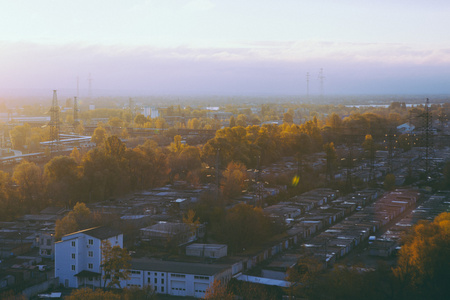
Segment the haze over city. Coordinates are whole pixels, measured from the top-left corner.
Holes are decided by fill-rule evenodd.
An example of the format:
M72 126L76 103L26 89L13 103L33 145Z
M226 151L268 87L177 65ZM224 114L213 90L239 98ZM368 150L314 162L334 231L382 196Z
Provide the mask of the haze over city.
M92 88L96 96L116 94L126 96L151 95L306 95L306 73L310 74L309 91L312 96L320 93L319 69L323 68L325 94L450 94L450 40L445 38L450 27L450 4L446 1L281 1L214 1L202 0L184 1L45 1L0 1L0 65L0 91L4 96L37 94L48 95L51 89L66 90L68 97L75 93L78 79L80 91L85 92L88 87L88 76L92 75Z

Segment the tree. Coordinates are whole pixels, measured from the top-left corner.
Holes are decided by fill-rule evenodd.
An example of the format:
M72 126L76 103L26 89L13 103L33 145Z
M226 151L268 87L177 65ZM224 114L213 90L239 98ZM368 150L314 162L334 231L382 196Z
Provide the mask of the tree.
M10 130L10 138L12 146L13 149L17 149L21 150L25 148L28 143L28 139L29 139L31 132L30 124L26 123L23 125L17 126Z
M72 157L64 156L56 156L46 164L44 168L44 173L47 183L47 189L52 200L58 203L62 203L68 206L72 206L80 192L79 187L79 180L81 176L80 169L77 163Z
M201 299L210 300L231 300L235 299L235 297L233 293L227 291L227 286L219 281L218 280L214 280L212 284L210 285L206 291L204 297Z
M420 221L405 238L399 253L398 265L394 270L394 276L401 282L400 298L409 299L447 299L450 292L450 286L448 280L448 273L450 269L450 258L448 254L450 247L450 213L444 212L437 216L433 222L425 221Z
M0 170L0 219L6 221L14 219L18 213L23 208L17 204L13 196L12 184L10 176L8 173Z
M106 139L107 133L106 135L106 130L102 127L100 126L95 129L93 134L91 138L91 142L95 143L97 147L103 144Z
M44 187L42 183L43 181L43 176L41 168L34 163L26 161L22 161L20 164L15 167L14 172L12 178L13 180L19 188L18 189L22 203L26 208L31 209L38 210L42 208L47 204L42 202L43 198Z
M63 236L79 230L86 229L90 227L94 226L95 219L91 213L90 209L82 202L77 202L72 211L62 219L56 221L55 232L55 238L58 240Z
M233 198L242 194L242 191L246 189L248 176L247 177L247 172L246 168L243 164L231 162L228 165L226 170L222 173L222 177L221 182L222 192L225 198L229 199Z
M77 164L80 164L82 160L82 158L81 154L78 149L77 147L74 147L70 155L70 157L71 157L75 160Z
M121 280L129 280L130 269L131 265L130 264L131 258L127 250L118 246L111 247L109 240L104 240L106 241L102 241L102 259L103 281L104 281L103 288L111 288L116 287L121 288L120 283Z
M389 191L394 189L395 185L395 175L391 173L390 173L385 176L384 185L384 189Z
M283 123L285 123L292 124L293 122L293 115L287 112L285 114L284 112L283 119Z
M326 156L326 174L330 181L333 179L333 170L334 164L337 158L335 147L333 142L329 143L328 143L323 146Z
M148 123L148 120L144 115L140 114L139 114L135 117L134 122L134 123L140 126L143 126L147 121Z
M230 118L229 123L229 127L231 127L231 128L236 126L236 121L234 116L232 115Z
M104 291L100 289L93 290L89 288L82 288L80 289L76 289L72 291L70 295L65 297L64 299L69 300L77 300L81 299L86 300L119 300L121 299L120 295L116 294L111 291Z
M183 223L189 225L190 228L192 233L195 233L197 229L200 225L200 223L199 219L195 217L195 213L194 211L190 209L184 217L183 215Z
M219 228L220 232L217 232L217 238L222 242L227 243L231 251L240 252L249 247L253 247L265 242L275 231L272 221L263 213L262 209L245 204L239 204L228 210L223 222Z

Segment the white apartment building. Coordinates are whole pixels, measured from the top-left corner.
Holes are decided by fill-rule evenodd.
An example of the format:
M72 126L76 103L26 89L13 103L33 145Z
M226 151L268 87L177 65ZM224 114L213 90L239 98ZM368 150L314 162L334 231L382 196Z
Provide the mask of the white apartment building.
M206 291L215 279L225 284L232 278L232 269L231 265L208 264L167 261L145 258L131 260L131 268L130 279L121 282L121 287L137 287L152 286L156 293L178 296L189 296L199 298L204 297Z
M66 287L76 288L86 286L91 286L98 287L102 286L102 281L101 277L102 273L101 267L102 255L101 247L102 241L110 240L111 246L118 246L123 247L123 235L120 231L107 227L96 227L89 229L83 230L66 235L62 237L61 241L55 243L55 277L59 277L59 282Z

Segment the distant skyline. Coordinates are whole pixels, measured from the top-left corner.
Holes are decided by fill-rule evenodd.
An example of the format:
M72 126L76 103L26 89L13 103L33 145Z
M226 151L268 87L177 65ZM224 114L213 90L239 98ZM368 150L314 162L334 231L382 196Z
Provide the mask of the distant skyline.
M76 90L78 76L81 90L88 90L88 73L92 73L94 97L116 92L122 95L260 95L306 95L306 72L310 74L309 90L311 95L319 95L319 69L324 69L324 94L450 94L450 40L447 32L450 27L450 2L442 0L351 1L347 0L335 1L329 0L307 1L295 0L270 1L158 0L112 1L20 0L14 1L0 0L0 93L15 90L53 89Z

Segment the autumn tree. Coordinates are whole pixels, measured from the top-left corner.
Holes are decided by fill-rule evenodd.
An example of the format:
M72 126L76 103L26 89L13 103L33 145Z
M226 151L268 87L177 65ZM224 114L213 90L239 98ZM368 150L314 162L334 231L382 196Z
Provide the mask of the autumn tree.
M385 176L384 185L384 189L389 191L394 189L395 185L395 175L391 173L390 173Z
M24 207L20 207L15 200L12 187L12 182L9 174L6 172L0 170L0 219L4 221L8 221L13 219L17 216L19 212Z
M97 289L93 290L89 288L82 288L80 289L74 289L69 296L64 297L64 299L69 300L77 300L81 299L86 300L120 300L122 299L120 295L112 292L113 291L105 291L101 289Z
M334 145L334 143L330 142L332 143L328 143L323 146L326 156L326 172L327 176L331 181L333 178L333 171L335 162L337 158L336 151Z
M102 127L100 126L95 129L93 134L91 138L91 142L95 143L98 146L102 145L106 139L107 135L106 130Z
M190 228L192 233L195 233L200 225L200 221L199 221L198 217L195 216L195 211L189 209L187 213L183 216L183 223L188 225Z
M450 269L450 258L448 254L450 247L450 213L444 212L436 217L433 222L425 221L420 221L405 238L399 253L398 265L394 270L394 274L401 284L401 289L399 294L399 298L404 299L446 299L450 293L450 286L448 280L448 273Z
M115 288L113 287L121 288L120 284L121 280L128 280L130 276L130 264L131 258L127 250L118 246L112 247L108 239L102 242L102 263L101 265L103 273L103 287L106 288Z
M246 181L248 178L246 167L242 164L230 162L225 170L222 174L221 185L223 195L226 199L230 199L235 197L241 195L243 190L245 190L248 184L248 181Z
M256 246L266 241L275 231L275 229L270 219L263 213L262 209L245 204L239 204L228 210L224 220L220 227L220 232L216 233L218 239L222 242L227 243L231 251L236 252L240 252L249 247Z
M57 156L47 163L44 168L44 173L47 183L47 190L52 200L57 203L61 203L71 207L79 195L79 180L81 176L80 169L77 163L72 157L64 156Z
M90 210L85 204L81 202L77 202L74 207L72 211L68 213L65 217L61 219L56 221L55 232L55 237L58 241L61 237L65 235L79 230L86 229L93 226L99 224L95 224L96 219L93 215Z
M21 204L25 207L31 210L37 210L41 209L47 204L43 202L44 185L43 184L43 176L41 168L34 163L26 161L22 161L20 164L15 167L12 178L15 183L18 187L18 191L21 199Z
M227 290L227 285L222 283L218 280L214 280L212 284L210 285L206 291L204 297L201 299L210 300L231 300L235 299L235 298L234 294L228 291Z

